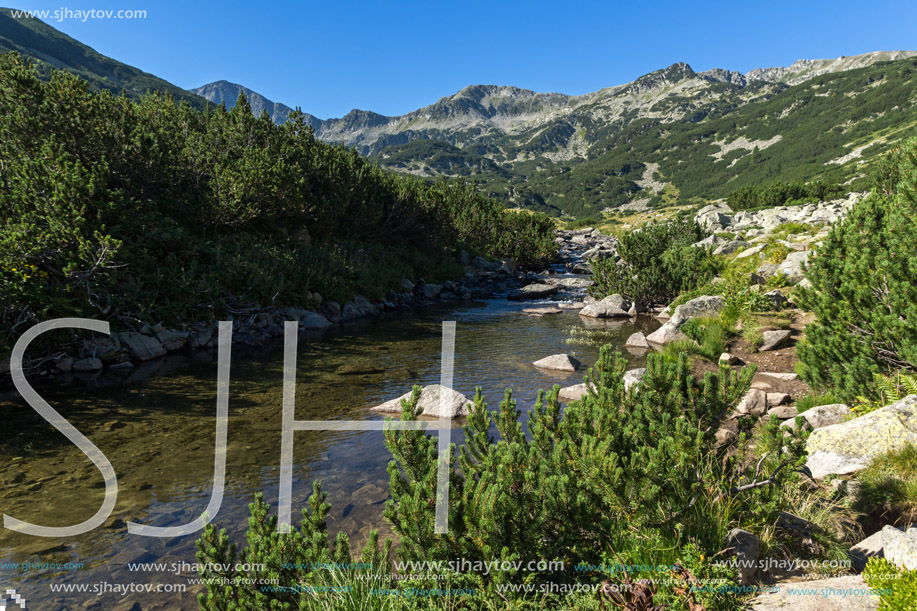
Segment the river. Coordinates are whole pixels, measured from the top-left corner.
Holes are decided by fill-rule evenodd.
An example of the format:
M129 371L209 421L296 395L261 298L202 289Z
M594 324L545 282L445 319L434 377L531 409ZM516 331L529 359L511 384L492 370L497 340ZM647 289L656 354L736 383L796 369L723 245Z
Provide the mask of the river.
M201 586L187 586L186 592L119 593L126 584L162 584L170 589L198 576L180 563L193 563L197 534L165 539L127 534L125 521L161 526L185 524L200 515L210 498L213 474L217 371L215 354L204 352L160 362L158 374L147 379L129 378L112 385L82 382L62 387L36 384L42 396L105 453L117 473L119 488L116 508L103 528L66 539L32 537L0 528L0 563L76 564L80 567L11 568L0 564L0 589L13 588L28 601L29 609L197 609L196 595ZM300 337L297 368L296 416L297 420L355 420L383 418L367 409L423 384L439 383L442 320L456 321L454 388L470 397L480 385L494 410L509 387L523 412L534 404L539 390L579 383L605 343L620 347L633 331L651 332L660 324L649 317L590 322L571 311L538 318L520 312L534 304L497 299L383 314L375 318ZM4 514L41 525L60 526L79 523L95 514L105 493L101 474L83 454L12 393L4 393L0 406L4 426L17 445L13 455L0 457L0 508ZM280 341L252 350L234 346L231 372L225 497L214 521L242 545L251 499L260 490L276 511L278 493L283 347ZM387 452L381 432L305 432L294 434L293 519L295 525L314 481L320 479L331 503L329 531L347 531L356 547L372 528L392 534L381 512L388 497ZM555 353L571 353L584 364L576 373L549 372L532 367L532 361ZM336 373L340 365L370 363L382 373L349 375ZM51 592L62 584L89 588L85 593ZM620 349L634 367L642 366L645 357ZM130 570L133 563L162 563L160 569ZM453 443L463 442L462 430L454 430ZM577 299L575 291L559 298Z

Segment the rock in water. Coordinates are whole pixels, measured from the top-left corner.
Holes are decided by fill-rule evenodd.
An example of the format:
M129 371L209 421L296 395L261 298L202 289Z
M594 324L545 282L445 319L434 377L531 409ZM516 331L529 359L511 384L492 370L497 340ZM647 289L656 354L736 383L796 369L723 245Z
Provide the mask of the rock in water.
M580 316L595 318L604 318L627 317L631 315L628 313L629 305L627 301L618 294L610 295L595 303L588 305L579 312Z
M564 354L556 354L541 359L533 363L534 366L544 369L548 369L562 371L568 371L572 372L577 370L580 365L579 361L571 356Z
M425 386L418 401L418 407L422 409L421 415L442 418L446 417L451 418L462 416L467 416L470 411L469 406L471 402L466 396L452 389L447 388L438 384ZM379 412L400 414L402 410L401 405L402 400L410 400L413 391L409 391L402 396L370 409ZM446 412L441 411L441 397L443 392L447 393Z
M637 332L629 336L624 345L627 347L646 348L650 348L645 335L641 332Z
M534 299L546 297L556 294L560 287L547 284L529 284L509 294L507 299L519 301L519 300Z

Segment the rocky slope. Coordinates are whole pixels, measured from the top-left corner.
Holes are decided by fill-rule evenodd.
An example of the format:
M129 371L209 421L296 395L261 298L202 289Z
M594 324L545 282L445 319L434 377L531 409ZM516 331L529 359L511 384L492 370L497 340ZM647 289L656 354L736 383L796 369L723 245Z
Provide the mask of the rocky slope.
M896 51L820 60L800 60L787 67L762 68L743 73L721 69L696 72L686 63L677 63L628 83L579 96L537 92L508 86L474 85L403 116L389 117L365 110L354 110L341 118L312 122L318 138L353 146L386 167L423 176L465 176L478 181L494 196L507 199L511 204L549 212L585 216L624 206L641 209L677 199L714 199L739 186L784 180L823 180L842 183L862 175L862 165L904 137L915 134L913 82L917 67L916 52ZM203 89L195 90L214 100L225 99Z

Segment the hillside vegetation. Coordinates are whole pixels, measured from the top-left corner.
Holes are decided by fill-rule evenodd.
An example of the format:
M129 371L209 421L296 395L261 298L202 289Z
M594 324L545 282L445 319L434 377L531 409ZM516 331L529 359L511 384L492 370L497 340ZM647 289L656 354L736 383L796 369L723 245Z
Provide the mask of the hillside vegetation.
M357 146L387 167L423 175L473 176L489 194L528 208L579 217L592 216L637 200L650 208L665 203L664 189L677 189L681 202L724 197L739 189L773 183L818 181L833 185L854 181L848 188L856 190L863 181L863 168L905 138L917 134L917 123L914 119L916 59L908 58L841 72L824 74L793 86L759 81L739 84L704 80L689 70L670 68L637 88L642 79L627 87L595 93L589 100L572 99L545 119L531 120L532 127L502 133L481 123L481 128L408 130L360 145L358 134L373 135L375 127L356 129ZM422 138L449 143L449 163L443 163L443 154L416 142ZM332 139L338 134L321 132L319 136Z
M308 304L312 291L341 302L358 294L377 299L406 278L433 280L464 273L454 257L458 249L513 258L523 267L540 265L555 255L554 224L547 216L511 213L461 181L429 183L381 170L351 149L318 143L298 112L280 127L264 115L255 118L243 96L229 112L220 107L202 112L157 93L135 101L91 90L86 81L56 70L47 83L15 54L0 55L0 164L0 332L6 344L39 320L71 315L102 317L117 320L190 320L248 307Z
M13 18L10 8L0 8L0 53L14 51L32 60L41 78L47 81L53 69L63 69L86 80L94 90L108 90L115 94L122 93L135 100L148 91L158 91L188 102L195 108L202 109L207 103L206 99L178 87L158 77L103 55L36 18Z

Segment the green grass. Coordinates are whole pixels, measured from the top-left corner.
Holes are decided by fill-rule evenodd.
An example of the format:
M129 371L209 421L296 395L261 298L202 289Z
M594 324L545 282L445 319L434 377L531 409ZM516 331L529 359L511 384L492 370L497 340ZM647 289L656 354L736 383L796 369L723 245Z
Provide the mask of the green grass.
M713 362L717 362L721 354L726 351L726 345L729 334L729 330L723 321L717 317L701 317L687 321L682 325L681 330L697 343L694 347L695 353Z
M871 558L868 563L863 573L863 578L869 586L881 591L880 596L879 611L911 611L917 607L917 571L900 569L884 558Z
M802 413L814 407L839 403L838 399L831 391L822 393L810 392L799 399L796 404L798 413Z
M884 523L907 525L917 522L917 446L909 444L900 449L876 458L868 467L857 474L856 479L859 484L853 506L857 510L874 516L879 515Z

